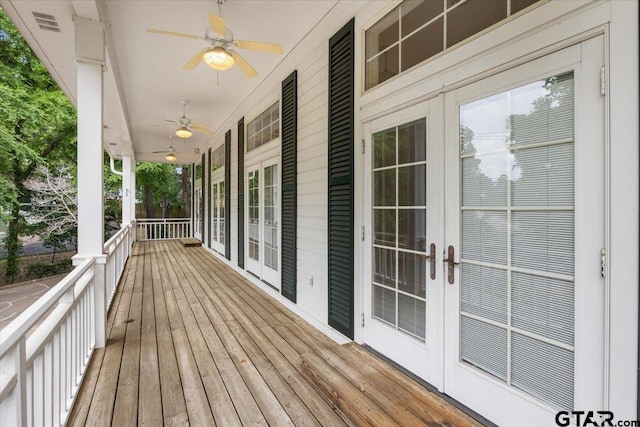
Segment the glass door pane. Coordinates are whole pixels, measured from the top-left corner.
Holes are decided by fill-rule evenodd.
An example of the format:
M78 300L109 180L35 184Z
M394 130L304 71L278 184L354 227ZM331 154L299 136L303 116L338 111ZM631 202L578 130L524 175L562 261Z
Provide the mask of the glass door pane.
M421 119L373 134L372 183L373 236L372 245L372 313L373 317L414 338L422 341L426 340L426 216L427 212L426 199L427 188L426 175L426 121Z
M278 224L277 220L278 216L278 165L273 165L264 168L264 262L266 266L274 270L278 271Z
M259 198L260 189L259 170L253 170L248 173L248 218L248 236L249 240L248 249L248 254L249 258L256 261L260 261L260 196Z
M574 78L571 72L554 76L460 106L461 230L460 322L461 328L461 360L558 408L572 410L574 397L574 125Z
M219 237L218 236L218 186L216 182L212 186L212 193L211 197L212 203L212 238L213 242L218 242Z

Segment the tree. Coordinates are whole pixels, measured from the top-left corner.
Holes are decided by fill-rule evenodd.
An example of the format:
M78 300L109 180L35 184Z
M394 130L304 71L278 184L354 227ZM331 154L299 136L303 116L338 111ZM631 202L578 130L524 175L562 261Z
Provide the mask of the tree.
M137 164L136 171L136 181L138 197L144 201L146 209L146 218L155 218L155 207L159 205L162 209L162 216L166 218L170 208L174 211L182 209L183 203L181 188L182 186L181 176L178 174L181 168L171 164L142 162Z
M61 166L53 170L45 166L39 166L35 174L24 182L25 188L31 191L31 198L32 210L30 214L32 220L36 223L43 223L41 234L42 240L47 240L54 236L68 235L72 231L77 228L77 188L73 181L73 177L68 166Z
M12 283L18 270L18 254L21 246L20 237L29 231L21 205L28 208L29 194L23 183L33 175L39 165L46 163L52 166L75 163L76 117L75 110L1 8L0 10L0 214L6 224L6 233L2 239L7 251L7 258L5 275L8 283Z

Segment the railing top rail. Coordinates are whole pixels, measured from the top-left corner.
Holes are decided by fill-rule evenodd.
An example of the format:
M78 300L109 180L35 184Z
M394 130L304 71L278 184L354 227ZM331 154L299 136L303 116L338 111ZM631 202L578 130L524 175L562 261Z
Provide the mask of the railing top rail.
M47 292L2 330L0 341L0 358L4 357L5 354L12 349L15 345L39 320L53 305L57 303L64 294L95 264L95 258L87 258L56 285Z
M138 218L139 219L136 219L137 223L154 222L173 222L184 221L186 222L190 221L190 218L141 218L143 219Z

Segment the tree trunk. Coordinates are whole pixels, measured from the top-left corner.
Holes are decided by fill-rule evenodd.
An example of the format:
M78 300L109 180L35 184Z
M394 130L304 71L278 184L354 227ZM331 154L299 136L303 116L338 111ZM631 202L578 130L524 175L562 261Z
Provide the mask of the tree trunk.
M19 238L20 218L20 205L17 203L12 206L11 215L11 219L9 223L7 233L5 237L4 242L7 252L5 268L5 284L13 284L18 273L19 262L18 255L21 245Z
M147 218L154 218L154 213L153 192L152 188L149 184L145 184L145 196L146 214Z
M187 218L191 218L191 191L190 172L190 168L184 167L182 171L181 182L183 201L185 213Z

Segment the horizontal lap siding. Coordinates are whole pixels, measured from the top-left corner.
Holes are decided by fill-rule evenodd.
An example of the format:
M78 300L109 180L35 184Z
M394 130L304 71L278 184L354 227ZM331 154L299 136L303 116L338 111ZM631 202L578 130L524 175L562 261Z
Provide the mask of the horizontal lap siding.
M328 40L340 29L345 17L358 15L359 11L367 7L366 2L340 1L335 4L320 23L291 51L283 61L237 108L235 113L224 121L215 134L211 143L213 150L224 143L225 130L235 128L242 117L248 118L272 104L281 93L281 84L293 70L297 70L297 166L296 271L296 293L297 307L323 323L328 323L328 144L327 139L328 117L328 92L329 58L327 46ZM243 225L240 202L246 202L234 184L231 189L231 216L229 220L232 230L246 227L246 217ZM241 174L247 170L238 163L245 161L239 152L240 146L234 143L231 148L231 183L246 179ZM240 249L244 254L243 242L239 242L240 233L228 235L227 245L231 245L233 264L240 264ZM246 187L243 192L246 198Z

